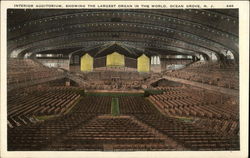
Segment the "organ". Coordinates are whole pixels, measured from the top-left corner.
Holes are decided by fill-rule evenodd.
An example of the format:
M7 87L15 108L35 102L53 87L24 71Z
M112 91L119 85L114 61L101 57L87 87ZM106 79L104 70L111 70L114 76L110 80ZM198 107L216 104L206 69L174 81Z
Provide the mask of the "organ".
M108 55L107 54L106 61L106 66L109 67L123 67L125 66L125 62L124 55L120 54L116 52L113 53Z
M88 72L93 70L93 61L94 61L93 57L92 57L87 53L81 57L81 71Z
M150 70L150 60L147 56L143 54L142 56L141 54L141 56L137 58L137 71L140 72L149 72Z

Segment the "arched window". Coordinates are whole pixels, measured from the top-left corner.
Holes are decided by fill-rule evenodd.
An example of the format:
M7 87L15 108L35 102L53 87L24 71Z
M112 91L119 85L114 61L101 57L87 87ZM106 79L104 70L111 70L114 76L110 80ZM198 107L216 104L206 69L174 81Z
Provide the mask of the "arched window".
M157 56L154 56L154 64L157 64Z
M219 59L217 57L213 52L211 55L211 60L215 61Z
M42 54L36 54L36 57L42 57Z
M229 50L226 52L226 58L230 60L234 60L234 56L232 52Z
M160 62L160 58L161 57L157 56L157 63L159 66Z
M199 56L200 60L200 61L204 61L204 59L203 55L201 55Z
M158 56L152 56L151 59L151 65L159 65L160 63L160 57Z
M33 54L31 53L26 53L24 56L24 58L28 58Z
M74 57L74 62L75 64L79 64L79 57L80 56L76 55Z
M70 64L74 64L74 60L72 56L70 58Z
M182 59L182 55L176 55L176 58L180 59L181 57Z
M18 57L18 53L19 51L18 50L14 50L11 54L10 56L11 58L15 58Z
M155 64L153 63L154 61L153 62L154 56L151 56L151 65Z

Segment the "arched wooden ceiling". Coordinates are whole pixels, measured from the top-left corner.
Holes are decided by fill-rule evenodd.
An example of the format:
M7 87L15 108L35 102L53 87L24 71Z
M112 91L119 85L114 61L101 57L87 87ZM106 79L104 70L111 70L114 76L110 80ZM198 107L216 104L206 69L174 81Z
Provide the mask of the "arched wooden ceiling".
M57 50L78 48L82 51L90 51L94 57L102 49L115 43L125 49L131 55L138 55L142 53L149 55L162 54L160 55L175 54L182 54L197 55L201 54L209 56L214 53L219 57L228 50L232 52L237 60L239 55L238 42L238 31L239 27L238 14L238 9L232 9L228 10L222 9L210 9L206 10L198 9L189 9L185 10L181 9L151 10L86 10L77 9L75 10L64 9L56 10L45 10L47 9L37 10L9 9L7 14L8 30L8 55L24 56L27 53L36 53ZM60 51L69 54L72 52Z

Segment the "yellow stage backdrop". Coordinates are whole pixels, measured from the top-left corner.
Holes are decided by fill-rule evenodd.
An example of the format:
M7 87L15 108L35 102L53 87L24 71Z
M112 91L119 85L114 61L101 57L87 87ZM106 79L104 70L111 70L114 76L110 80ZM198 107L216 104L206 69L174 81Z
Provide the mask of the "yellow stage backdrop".
M81 71L86 71L84 72L88 71L92 71L93 69L93 57L92 57L87 53L81 57Z
M149 72L150 70L150 60L147 56L143 54L142 56L141 54L141 56L137 58L137 68L138 72Z
M116 52L112 52L114 53L107 55L106 60L106 66L125 66L125 60L124 55L120 54Z

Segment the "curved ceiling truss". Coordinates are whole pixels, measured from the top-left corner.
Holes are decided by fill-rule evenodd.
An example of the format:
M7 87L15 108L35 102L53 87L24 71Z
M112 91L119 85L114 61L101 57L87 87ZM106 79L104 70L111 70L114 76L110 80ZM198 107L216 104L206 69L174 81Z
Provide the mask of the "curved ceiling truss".
M207 10L197 9L179 10L177 9L171 10L82 10L17 10L8 10L8 56L16 56L21 57L28 53L38 53L50 50L73 48L80 48L84 51L94 50L92 56L98 54L106 47L115 43L128 50L131 56L137 56L143 52L149 56L154 55L182 54L195 55L195 56L202 55L210 57L213 53L220 59L224 53L229 50L233 53L236 60L238 60L239 53L238 42L238 10L233 9L226 11L214 9Z

